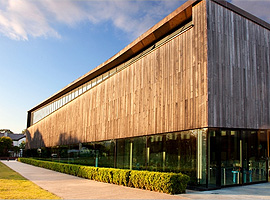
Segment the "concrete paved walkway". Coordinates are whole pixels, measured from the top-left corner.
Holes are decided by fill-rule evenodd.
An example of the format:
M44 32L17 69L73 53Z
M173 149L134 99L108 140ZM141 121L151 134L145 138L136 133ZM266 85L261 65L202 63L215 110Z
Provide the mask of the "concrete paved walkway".
M233 187L217 190L207 191L200 192L187 190L187 194L171 195L155 192L111 184L94 181L81 178L61 173L37 167L15 161L1 161L5 164L25 177L41 187L65 199L270 199L270 183L257 184L245 186Z

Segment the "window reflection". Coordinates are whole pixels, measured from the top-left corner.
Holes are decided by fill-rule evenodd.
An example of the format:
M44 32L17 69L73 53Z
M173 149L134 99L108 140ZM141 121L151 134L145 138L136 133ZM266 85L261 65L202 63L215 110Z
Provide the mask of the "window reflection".
M96 142L95 145L95 165L96 167L100 166L105 167L114 167L114 163L115 145L115 141L111 140L110 141Z
M128 139L120 139L116 141L117 146L116 149L117 153L116 157L117 159L116 166L117 168L128 169L132 169L132 142Z

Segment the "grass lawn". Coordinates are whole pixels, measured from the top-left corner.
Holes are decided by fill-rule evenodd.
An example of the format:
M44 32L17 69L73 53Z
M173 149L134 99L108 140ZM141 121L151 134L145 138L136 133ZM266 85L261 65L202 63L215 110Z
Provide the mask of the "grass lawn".
M60 199L59 197L41 188L35 184L28 180L23 177L19 174L0 162L0 199Z

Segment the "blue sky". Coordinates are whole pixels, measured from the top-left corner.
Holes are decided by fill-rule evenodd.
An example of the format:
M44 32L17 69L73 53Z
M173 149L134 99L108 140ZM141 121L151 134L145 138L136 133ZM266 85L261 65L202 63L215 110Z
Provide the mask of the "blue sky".
M27 111L56 92L108 59L118 52L151 27L181 5L185 1L175 0L157 0L153 1L133 0L58 0L0 0L0 95L0 129L10 129L14 132L20 133L26 126L26 121ZM250 1L232 0L230 2L241 7L266 21L270 22L270 16L269 11L270 5L270 1Z

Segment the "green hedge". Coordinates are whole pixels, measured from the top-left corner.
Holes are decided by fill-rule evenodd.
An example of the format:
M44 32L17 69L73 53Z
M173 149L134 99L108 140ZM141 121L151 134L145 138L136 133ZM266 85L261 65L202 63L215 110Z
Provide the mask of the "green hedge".
M19 158L18 160L21 162L48 169L60 172L93 180L109 183L144 189L166 193L170 194L174 194L185 193L186 188L189 180L189 176L179 173L171 173L155 172L145 171L129 170L109 168L104 168L85 166L71 164L67 164L54 162L37 160L29 158Z

